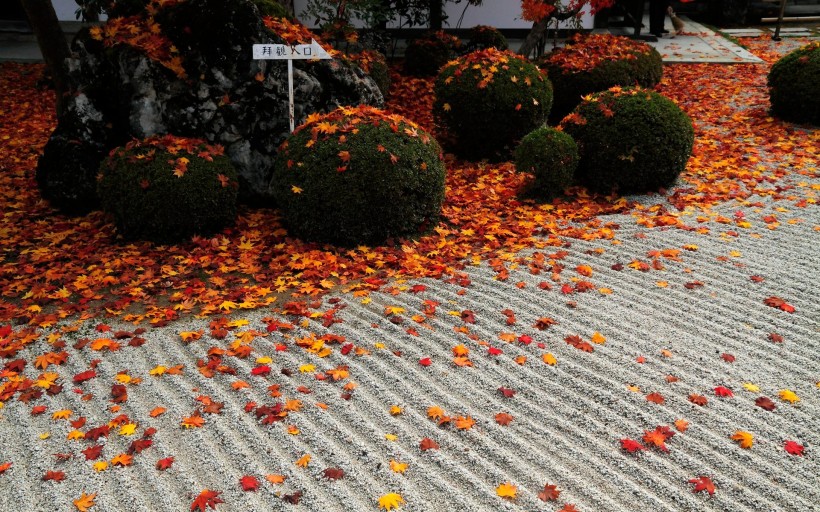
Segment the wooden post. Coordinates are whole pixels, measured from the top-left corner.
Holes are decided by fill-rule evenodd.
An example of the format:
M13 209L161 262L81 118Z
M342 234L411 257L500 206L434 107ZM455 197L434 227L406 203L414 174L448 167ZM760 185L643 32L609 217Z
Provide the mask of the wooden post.
M781 41L780 32L781 26L784 16L786 4L786 0L781 0L780 10L778 18L775 32L772 37L772 40L777 41Z

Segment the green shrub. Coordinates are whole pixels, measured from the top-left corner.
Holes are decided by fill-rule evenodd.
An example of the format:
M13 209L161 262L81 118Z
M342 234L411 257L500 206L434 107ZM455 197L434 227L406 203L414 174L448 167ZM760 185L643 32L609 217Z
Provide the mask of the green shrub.
M548 127L541 127L530 133L522 139L514 153L516 171L534 174L535 180L531 191L540 198L549 199L561 194L572 183L579 159L578 148L571 136L554 128Z
M643 42L631 40L625 37L602 34L584 35L578 34L569 39L565 47L557 49L539 60L538 65L546 71L554 90L554 103L550 117L551 121L558 122L579 104L582 97L591 93L603 91L615 86L630 86L637 85L647 88L652 88L660 82L663 70L661 56L655 49Z
M441 71L435 82L435 99L433 111L437 123L447 129L453 140L453 150L460 155L469 158L508 156L510 148L523 136L544 123L552 103L552 86L533 64L510 52L504 52L491 48L471 53L447 64Z
M439 145L429 134L407 119L367 106L343 107L324 115L313 115L289 137L281 147L274 166L271 192L282 212L284 222L291 234L307 240L350 246L361 244L378 244L395 237L413 236L427 231L438 223L444 196L445 170Z
M233 223L235 218L238 184L236 171L228 158L224 156L222 147L209 145L203 140L164 136L129 142L126 146L114 149L102 164L98 185L98 195L104 211L112 215L119 233L128 239L143 239L161 243L169 243L185 239L195 234L210 235Z
M808 122L820 126L820 42L815 41L784 56L771 67L768 77L768 85L772 112L777 116L783 119L794 122Z
M470 38L467 47L468 52L490 48L494 48L498 50L507 50L509 46L506 37L495 27L483 25L477 25L470 30Z
M286 8L276 0L252 0L252 2L257 8L262 16L269 16L275 18L284 18L292 20L292 17Z
M405 60L404 69L406 74L418 76L434 76L439 73L440 68L456 56L461 44L459 39L442 31L430 32L418 38L409 41L405 53Z
M694 132L691 120L674 102L656 92L636 87L623 88L615 87L609 90L589 96L569 115L562 122L563 130L574 138L579 147L580 159L575 179L592 190L608 192L616 188L621 194L651 191L671 185L684 169L690 156L694 141Z

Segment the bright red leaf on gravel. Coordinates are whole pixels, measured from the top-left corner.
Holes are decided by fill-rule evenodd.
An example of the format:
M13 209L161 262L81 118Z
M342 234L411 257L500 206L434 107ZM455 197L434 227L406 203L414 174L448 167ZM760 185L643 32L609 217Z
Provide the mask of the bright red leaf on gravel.
M719 386L714 388L714 392L716 396L723 397L728 397L730 398L734 396L732 391L731 390L727 388L722 386Z
M191 505L190 509L192 512L198 509L202 512L206 512L207 508L215 509L217 504L225 502L217 496L222 492L205 489L194 500Z
M538 497L540 500L545 502L557 500L560 495L561 491L554 485L547 483L542 490L538 493Z
M791 305L787 303L783 298L772 296L764 299L764 303L768 306L780 309L786 312L791 313L795 312L795 308Z
M430 366L432 363L431 358L427 357L419 360L419 364L424 367Z
M787 453L798 456L803 456L805 447L795 441L787 440L785 443L784 448Z
M76 384L84 382L93 378L97 376L96 371L92 370L88 370L75 375L72 380Z
M625 438L620 440L621 448L629 453L634 453L646 449L646 447L639 442L632 439Z
M255 476L246 475L240 478L240 485L243 491L248 492L254 492L258 490L260 485L259 481Z
M694 493L703 492L703 491L707 492L711 495L713 495L715 491L715 487L714 484L710 478L706 476L700 476L697 478L689 480L689 483L696 485L693 490Z
M2 474L12 467L13 463L11 462L6 462L1 464L0 465L0 474Z
M164 458L157 461L156 468L158 470L163 471L169 468L173 465L174 461L174 457L172 456L170 457Z
M85 460L95 460L99 458L101 454L103 447L102 445L95 445L80 451L85 456Z
M337 480L343 478L346 473L340 468L329 467L323 470L323 475L325 479L332 480Z
M65 473L61 471L52 471L48 470L45 474L42 479L45 481L51 481L60 482L65 479Z
M436 442L429 438L425 438L421 440L419 447L422 451L433 450L437 450L441 447Z
M704 396L696 394L690 394L688 398L689 401L694 404L699 406L703 406L707 405L708 401L708 399Z
M665 402L665 398L660 393L654 392L652 393L651 393L646 396L646 400L660 405L664 403Z
M502 387L498 387L498 392L503 396L507 398L511 398L515 395L516 391L512 389Z

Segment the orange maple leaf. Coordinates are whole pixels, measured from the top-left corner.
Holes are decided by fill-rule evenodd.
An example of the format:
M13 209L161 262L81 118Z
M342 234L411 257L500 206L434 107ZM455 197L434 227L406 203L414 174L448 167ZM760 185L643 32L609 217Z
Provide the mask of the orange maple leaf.
M88 494L82 491L80 498L73 501L73 503L79 512L86 512L95 505L95 501L96 493Z

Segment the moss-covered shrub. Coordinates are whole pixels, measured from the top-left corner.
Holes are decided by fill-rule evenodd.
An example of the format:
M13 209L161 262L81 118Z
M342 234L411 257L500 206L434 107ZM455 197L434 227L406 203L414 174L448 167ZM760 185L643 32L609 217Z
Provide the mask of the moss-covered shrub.
M441 159L441 148L432 137L414 123L400 116L366 106L355 107L343 107L324 115L313 115L289 137L281 147L276 161L270 190L282 212L283 219L290 233L303 239L349 246L360 244L378 244L394 237L415 236L437 225L444 196L445 169Z
M404 69L406 74L418 76L435 76L439 71L441 67L456 56L461 45L460 39L441 31L436 32L430 32L418 38L409 41L405 53L405 60Z
M605 34L597 34L587 35L577 34L569 39L565 47L559 48L539 60L537 65L546 71L554 89L554 102L550 117L551 121L558 122L579 104L583 96L595 92L603 91L615 86L630 86L637 85L647 88L652 88L660 82L663 70L661 56L655 49L645 43L624 37Z
M777 116L789 121L798 122L808 122L820 126L820 42L815 41L784 56L771 67L768 77L768 85L772 112Z
M469 158L508 156L510 148L523 136L544 123L552 103L552 88L549 82L534 65L514 54L491 48L471 53L447 64L441 71L435 82L435 100L433 110L436 122L447 130L453 139L453 150L462 156Z
M346 59L350 60L371 76L384 96L388 96L391 82L390 73L386 58L382 53L374 50L361 50L354 52L348 52L344 54Z
M623 88L615 87L610 90L590 95L569 115L562 121L563 130L574 138L579 147L580 159L576 175L577 181L595 191L608 192L614 189L623 194L651 191L671 185L684 169L691 154L694 140L694 132L691 120L674 102L656 92L636 87Z
M514 157L517 171L530 173L535 176L531 192L540 198L549 199L561 194L565 189L573 183L575 171L578 165L579 155L577 145L570 135L551 127L541 127L526 135L515 150Z
M161 243L167 243L182 240L195 234L206 235L212 234L233 223L235 218L238 184L236 171L220 146L208 145L204 140L162 136L132 142L113 150L101 166L98 181L98 195L104 211L112 215L118 232L128 239L143 239Z
M477 25L470 30L470 38L466 46L468 52L490 48L494 48L502 51L508 49L508 42L505 36L495 27L483 25Z

